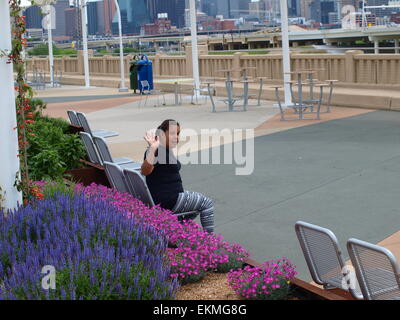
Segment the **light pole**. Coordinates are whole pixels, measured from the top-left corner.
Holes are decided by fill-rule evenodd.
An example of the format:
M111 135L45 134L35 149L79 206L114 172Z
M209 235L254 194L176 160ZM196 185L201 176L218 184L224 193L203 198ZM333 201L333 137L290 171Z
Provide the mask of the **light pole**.
M52 9L51 4L56 2L56 0L35 0L35 4L41 7L43 12L43 13L47 14L46 15L45 23L46 21L46 26L43 25L43 28L47 27L46 28L48 32L48 42L49 58L49 62L50 82L52 87L54 87L54 58L53 53L52 32L53 25L52 20Z
M0 198L4 198L0 204L0 206L9 209L16 208L18 203L22 204L22 194L16 189L14 185L16 174L20 169L20 163L18 157L18 137L17 130L12 129L17 127L14 89L14 85L13 68L12 64L7 64L7 57L0 57L0 115L0 169ZM0 30L0 50L11 51L11 36L10 19L9 2L6 0L0 0L0 20L2 23Z
M86 0L81 0L80 5L81 14L82 28L83 53L84 57L84 70L85 84L85 88L90 88L89 67L88 51L87 38L87 17L86 19L87 11L87 5Z
M122 28L121 15L120 8L118 2L118 0L114 0L115 3L118 20L119 36L119 43L120 51L119 49L120 57L120 73L121 77L120 84L119 92L126 92L129 90L128 89L125 85L124 61L123 49L122 32ZM140 45L140 39L139 41L139 47Z
M283 69L284 89L285 105L288 106L292 104L290 90L290 86L289 82L291 79L290 73L291 69L290 64L290 60L289 37L288 14L287 4L287 0L280 0L281 22L281 35L282 41Z
M190 12L190 24L191 34L192 56L192 62L193 76L195 84L195 94L196 100L200 93L200 87L199 64L198 51L197 32L196 9L195 0L189 0Z

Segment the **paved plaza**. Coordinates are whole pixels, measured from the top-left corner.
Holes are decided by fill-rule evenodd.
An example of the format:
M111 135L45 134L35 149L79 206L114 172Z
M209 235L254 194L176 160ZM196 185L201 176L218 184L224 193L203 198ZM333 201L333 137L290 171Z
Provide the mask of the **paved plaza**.
M308 121L280 122L277 108L272 107L272 101L263 101L262 107L250 106L247 112L226 112L227 107L219 101L216 113L212 113L209 103L199 105L165 106L154 107L156 98L149 99L145 107L138 96L117 93L117 89L94 88L88 93L76 87L66 87L62 89L47 90L38 94L49 103L46 111L49 115L66 117L66 110L71 109L86 112L92 127L119 131L120 136L108 139L112 152L116 156L127 156L141 160L146 145L142 138L145 131L153 128L166 118L173 118L179 121L183 127L199 130L205 128L255 129L254 149L255 153L253 174L246 176L235 175L235 165L184 165L181 172L185 188L204 193L214 199L216 212L216 232L223 234L227 240L239 242L252 252L254 259L261 261L280 256L288 256L298 267L300 279L311 280L294 231L294 222L302 220L329 228L336 233L343 248L348 238L354 237L374 243L379 243L399 230L399 202L398 192L400 185L398 177L400 170L400 113L396 112L334 107L331 114L321 114L322 121ZM395 235L390 240L391 250L398 255L400 244L399 237ZM166 104L173 103L173 95L168 95ZM346 257L348 250L343 250ZM236 141L236 145L244 141Z

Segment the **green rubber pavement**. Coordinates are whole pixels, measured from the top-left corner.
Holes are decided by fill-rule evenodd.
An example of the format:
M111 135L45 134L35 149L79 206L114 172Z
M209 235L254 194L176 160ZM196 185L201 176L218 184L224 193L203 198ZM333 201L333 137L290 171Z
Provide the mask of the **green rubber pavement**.
M330 228L336 235L341 243L345 258L349 257L345 245L348 238L355 237L375 244L400 229L400 113L380 111L288 130L255 138L255 168L253 174L246 176L235 176L235 165L182 165L182 176L185 189L201 192L213 198L215 205L216 233L222 233L227 240L242 243L252 254L253 258L260 262L277 257L286 256L298 266L299 278L306 280L311 279L294 231L294 222L301 220Z

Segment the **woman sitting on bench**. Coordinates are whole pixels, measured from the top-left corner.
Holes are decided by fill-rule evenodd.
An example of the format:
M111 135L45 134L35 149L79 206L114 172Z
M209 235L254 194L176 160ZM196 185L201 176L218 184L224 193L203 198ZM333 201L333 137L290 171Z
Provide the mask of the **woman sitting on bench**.
M201 193L190 191L184 191L180 174L181 164L177 158L173 153L172 149L176 147L179 141L180 127L179 122L169 119L164 121L157 129L156 134L147 132L144 138L148 142L148 147L145 153L141 171L146 178L146 182L152 196L155 204L159 204L163 208L168 209L175 213L180 213L194 211L199 211L202 227L208 232L214 232L214 210L213 201Z

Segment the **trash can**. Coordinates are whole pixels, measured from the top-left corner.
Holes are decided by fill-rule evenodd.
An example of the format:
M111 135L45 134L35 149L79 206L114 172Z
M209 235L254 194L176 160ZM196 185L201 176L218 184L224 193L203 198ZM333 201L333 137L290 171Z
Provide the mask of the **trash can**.
M135 55L134 60L130 61L131 66L130 67L130 88L132 91L133 89L135 94L137 89L139 89L138 74L138 62L139 60L137 56L136 57Z
M137 61L138 69L138 81L139 79L138 87L141 92L142 88L141 81L147 80L149 84L149 88L145 88L151 90L155 89L154 88L153 79L153 72L152 61L148 59L147 55L142 55L140 59L140 60Z

